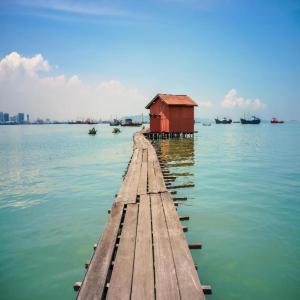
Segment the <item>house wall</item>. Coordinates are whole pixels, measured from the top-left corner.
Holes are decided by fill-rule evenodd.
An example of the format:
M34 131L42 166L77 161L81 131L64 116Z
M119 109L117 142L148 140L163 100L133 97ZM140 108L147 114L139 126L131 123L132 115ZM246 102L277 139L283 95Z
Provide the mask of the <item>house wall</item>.
M189 133L194 132L194 107L192 106L170 106L170 129L169 127L170 132L178 132Z
M156 102L151 105L150 110L150 131L153 132L168 132L169 130L169 106L167 105L159 99L157 99ZM155 115L157 116L152 116Z

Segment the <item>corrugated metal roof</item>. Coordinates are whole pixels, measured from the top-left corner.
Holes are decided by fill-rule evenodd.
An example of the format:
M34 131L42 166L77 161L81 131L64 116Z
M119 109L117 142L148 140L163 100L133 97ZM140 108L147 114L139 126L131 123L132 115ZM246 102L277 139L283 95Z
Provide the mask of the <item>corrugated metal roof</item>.
M181 106L198 106L197 103L188 96L186 95L181 95L163 94L157 94L150 102L146 107L146 109L149 109L153 102L154 102L159 98L168 105Z

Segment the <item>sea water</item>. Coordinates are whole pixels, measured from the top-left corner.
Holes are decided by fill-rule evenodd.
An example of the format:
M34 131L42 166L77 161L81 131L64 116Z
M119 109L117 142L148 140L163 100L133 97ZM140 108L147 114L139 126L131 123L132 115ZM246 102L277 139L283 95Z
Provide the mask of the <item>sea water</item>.
M300 123L287 123L281 125L261 124L256 126L239 124L203 126L196 124L197 133L193 139L178 139L157 141L172 173L177 175L175 184L195 183L195 187L178 189L178 196L187 196L188 200L178 207L178 214L190 216L190 220L182 223L190 228L186 235L189 242L202 242L203 250L191 250L202 284L211 284L214 293L206 298L211 300L252 299L300 299L300 150ZM111 207L115 194L119 189L124 171L132 152L132 135L138 128L121 128L121 134L112 134L112 128L107 125L96 125L97 136L88 136L89 125L33 125L29 126L0 126L0 277L1 299L20 300L74 299L73 282L82 280L84 275L84 263L89 260L108 218L107 209Z

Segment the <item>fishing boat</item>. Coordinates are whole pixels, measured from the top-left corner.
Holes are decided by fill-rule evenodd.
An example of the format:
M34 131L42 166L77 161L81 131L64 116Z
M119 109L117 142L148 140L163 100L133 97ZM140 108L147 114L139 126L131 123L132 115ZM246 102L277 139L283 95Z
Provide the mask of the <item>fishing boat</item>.
M241 118L240 121L241 119L241 124L260 124L261 121L260 118L254 116L253 115L251 119Z
M142 125L142 123L135 122L134 123L132 119L124 119L126 120L119 125L124 126L132 126L137 127Z
M219 118L216 118L215 120L216 124L231 124L232 123L232 119L228 119L224 117L221 121Z
M89 130L88 134L91 135L96 135L97 131L94 127L93 128Z
M121 122L119 121L121 120L115 119L109 123L111 127L112 126L119 126Z
M279 120L276 118L271 118L273 119L269 122L272 124L282 124L285 122L283 120Z
M120 129L115 127L114 129L113 127L112 133L120 133L121 132Z

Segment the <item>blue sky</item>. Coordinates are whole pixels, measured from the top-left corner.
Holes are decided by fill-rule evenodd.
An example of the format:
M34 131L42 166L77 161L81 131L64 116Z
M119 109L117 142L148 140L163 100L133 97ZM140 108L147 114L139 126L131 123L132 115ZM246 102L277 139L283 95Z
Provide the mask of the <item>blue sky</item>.
M0 110L10 110L12 114L21 108L34 116L66 118L75 118L89 116L107 117L111 114L141 113L146 103L158 92L188 94L201 104L196 114L202 117L212 117L219 115L237 117L246 111L266 118L277 117L287 119L300 119L300 1L289 0L285 1L201 0L90 1L45 1L0 1L0 58L3 70L0 79ZM28 68L29 62L38 54L42 54L42 62L47 61L50 68L35 67L33 74ZM44 86L47 78L51 78L51 86ZM79 79L70 87L70 78ZM20 67L17 71L10 66L16 64ZM10 72L18 72L18 76L12 76ZM19 56L8 56L15 51ZM64 82L55 80L64 76Z

